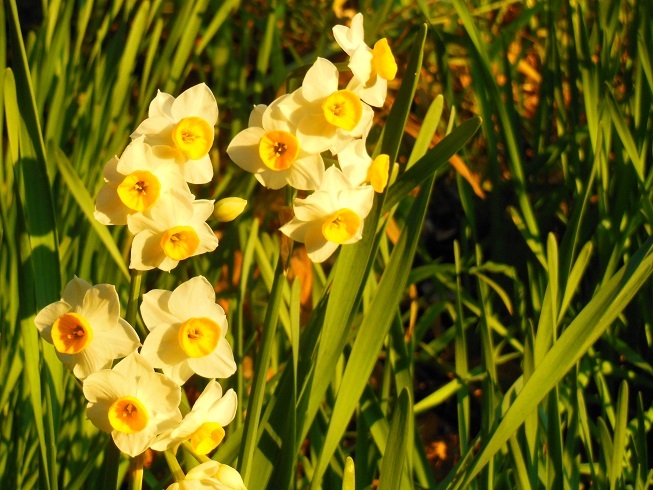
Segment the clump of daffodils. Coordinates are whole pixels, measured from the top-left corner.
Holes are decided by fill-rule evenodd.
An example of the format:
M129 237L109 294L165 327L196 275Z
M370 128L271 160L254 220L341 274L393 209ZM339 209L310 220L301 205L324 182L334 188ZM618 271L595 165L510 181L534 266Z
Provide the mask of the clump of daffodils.
M237 367L227 336L228 326L224 310L216 302L214 286L203 276L195 276L171 290L154 289L143 295L140 310L148 334L141 340L127 320L120 318L120 302L114 286L107 284L92 285L75 276L64 289L61 300L46 306L34 319L43 340L52 344L59 359L82 381L88 417L95 426L110 435L119 450L135 458L150 449L175 453L182 443L199 461L218 447L226 435L224 427L234 419L239 401L231 388L224 393L217 379L229 378ZM391 163L388 155L369 156L366 140L374 119L374 107L384 106L388 81L394 78L398 69L386 39L379 40L371 49L364 41L363 17L358 13L349 26L336 26L333 30L335 40L349 56L350 81L343 87L337 66L321 57L309 68L299 88L251 111L248 127L236 135L226 150L232 160L270 190L289 186L302 191L302 197L293 199L294 217L279 230L306 247L310 260L325 262L339 246L355 243L363 237L365 219L372 208L375 193L385 192ZM160 91L149 105L148 117L137 127L123 153L106 162L103 173L104 183L96 199L95 218L104 225L126 225L133 236L129 268L140 272L155 268L171 272L180 262L216 249L219 241L206 220L231 221L244 211L247 201L232 196L217 202L196 198L188 184L207 184L214 176L210 156L219 110L210 87L200 83L175 97ZM168 460L176 481L168 489L208 488L242 490L246 488L238 471L216 461L203 462L186 473ZM180 410L182 387L194 375L209 379L205 389L185 417ZM325 156L336 161L326 168Z
M387 95L387 82L396 76L397 64L386 39L381 39L371 48L364 43L363 14L358 14L351 20L351 26L334 26L333 32L336 42L350 56L349 67L353 75L346 86L341 86L338 68L327 59L318 58L307 71L299 89L281 96L268 105L255 105L249 119L249 127L236 135L227 149L227 153L238 166L253 174L263 186L276 190L287 185L302 191L314 191L309 196L293 200L294 218L279 230L296 241L305 243L309 258L315 262L322 262L329 258L340 245L355 243L362 238L364 220L372 206L375 191L382 194L387 186L391 163L388 155L380 154L372 158L367 152L366 139L373 122L374 108L383 106ZM326 151L337 158L337 165L326 169L323 155Z
M120 451L135 458L149 449L176 451L180 444L187 442L198 458L215 450L225 437L224 427L235 417L238 395L231 389L224 394L216 378L229 378L237 369L227 336L228 326L224 310L216 303L214 287L203 276L196 276L181 284L172 291L154 289L143 295L141 310L149 334L141 341L129 322L121 318L119 297L113 284L92 285L76 276L64 289L61 300L46 306L34 319L43 340L53 345L58 358L82 381L89 419L96 427L109 434ZM213 93L204 83L184 91L178 98L160 92L150 104L148 116L137 128L122 155L113 157L104 167L104 182L96 201L95 218L104 225L126 225L133 235L130 268L140 271L156 268L171 272L181 261L215 250L219 241L206 221L214 215L221 221L233 221L244 209L247 201L237 198L224 198L216 208L214 201L196 198L187 184L207 183L213 179L213 166L209 156L219 111ZM178 488L245 488L238 472L226 465L213 462L184 475L181 469L173 468ZM180 411L181 388L195 374L209 379L206 388L185 418Z

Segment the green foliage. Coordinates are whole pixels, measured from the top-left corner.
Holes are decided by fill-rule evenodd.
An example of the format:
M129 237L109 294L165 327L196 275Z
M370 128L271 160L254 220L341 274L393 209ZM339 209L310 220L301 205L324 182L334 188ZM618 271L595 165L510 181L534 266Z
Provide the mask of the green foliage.
M51 345L40 340L32 319L41 308L60 297L62 287L75 274L91 282L114 284L138 332L144 330L126 266L132 238L124 227L108 228L93 220L93 201L101 185L103 163L121 153L158 89L174 94L197 82L206 82L219 100L220 116L212 156L215 182L192 189L204 199L239 196L249 201L246 212L230 225L209 222L221 239L217 250L183 263L173 274L151 271L142 276L143 289L170 288L199 273L210 280L227 312L238 372L221 384L238 392L239 410L213 458L240 469L249 488L494 488L647 488L653 484L649 444L653 419L653 312L651 308L653 158L653 43L650 2L593 0L534 2L453 1L449 2L359 1L370 40L387 37L400 65L400 78L389 87L395 101L381 111L367 141L370 152L389 154L397 164L387 192L376 196L361 242L341 247L335 261L313 266L278 235L279 212L289 199L282 192L263 190L225 156L229 140L245 126L253 104L270 103L286 84L296 84L317 55L345 62L329 31L344 20L335 17L331 2L148 1L120 0L19 2L6 0L0 6L0 75L3 146L0 168L0 488L111 488L127 474L127 460L86 418L81 386L60 364ZM173 481L160 454L143 476L145 487L164 488ZM185 470L196 463L188 454Z

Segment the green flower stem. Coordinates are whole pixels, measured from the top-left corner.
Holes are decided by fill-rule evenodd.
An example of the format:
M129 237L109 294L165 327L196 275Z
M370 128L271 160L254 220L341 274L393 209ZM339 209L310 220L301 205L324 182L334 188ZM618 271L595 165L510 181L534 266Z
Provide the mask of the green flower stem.
M141 490L143 481L143 464L145 453L141 453L141 454L131 459L130 469L129 490Z
M142 271L133 269L131 269L131 279L128 303L125 315L125 321L131 325L138 333L142 341L148 332L138 330L135 322L138 305L138 300L140 295L142 278Z
M165 458L171 472L176 482L184 480L185 475L178 462L175 455L173 454L172 450L168 449L164 453Z
M183 445L184 449L188 451L198 462L203 463L210 461L211 461L211 458L207 457L206 455L202 455L195 452L192 447L189 441L185 441L182 445Z
M285 278L282 256L279 256L263 327L263 332L259 354L256 360L255 371L247 411L247 416L244 427L244 438L239 457L239 470L247 487L257 444L259 423L265 392L267 369L269 363L279 315L279 308L282 296L283 285Z
M109 436L108 445L103 464L102 473L102 478L103 490L114 490L117 488L118 470L120 459L120 450L118 449L110 435Z

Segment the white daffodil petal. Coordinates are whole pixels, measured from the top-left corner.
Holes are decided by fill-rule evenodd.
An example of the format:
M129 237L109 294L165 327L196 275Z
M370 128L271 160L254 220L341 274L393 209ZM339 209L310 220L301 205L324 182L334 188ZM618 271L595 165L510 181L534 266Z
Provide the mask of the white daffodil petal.
M265 110L262 115L260 127L265 128L266 131L285 131L290 133L294 133L294 125L285 117L281 106L287 98L291 98L290 103L293 103L292 94L285 94L274 100ZM301 96L299 99L295 99L295 102L300 101L307 102Z
M131 135L131 139L135 139L141 136L145 136L147 143L153 146L156 145L163 145L172 146L172 131L175 123L166 117L156 116L154 117L150 117L144 120Z
M36 316L34 321L40 333L48 343L52 343L51 331L53 323L61 316L71 310L71 306L65 301L58 301L43 308Z
M217 247L219 243L218 239L213 231L207 223L201 223L199 227L196 229L200 242L198 248L192 256L200 255L201 254L214 251Z
M198 223L204 222L213 214L215 201L211 200L202 199L200 200L195 200L193 203L193 209L194 213L193 220Z
M172 116L177 121L185 117L199 117L207 121L210 126L214 127L218 119L218 106L214 94L205 83L201 83L188 89L178 96L173 103L171 109Z
M291 127L296 127L301 119L301 118L310 113L322 113L320 100L314 104L306 100L302 95L302 89L300 88L288 95L281 97L275 104L275 111L270 110L268 113L264 114L264 124L268 124L267 118L276 118L281 119L285 118L289 123Z
M190 183L195 184L202 184L210 182L213 178L214 172L211 160L208 154L197 160L189 160L179 166L185 180Z
M181 392L178 385L172 380L164 374L157 373L152 370L145 373L140 377L138 385L138 396L149 408L152 412L163 415L176 412L178 406L181 400ZM169 418L164 416L163 418Z
M110 369L113 359L110 344L107 344L107 339L112 339L112 336L103 336L101 331L95 336L97 341L92 343L76 356L76 362L72 369L75 376L80 379L84 379L96 372L106 369Z
M231 347L226 340L221 339L213 353L200 358L189 358L188 363L195 373L201 376L209 378L226 378L230 376L235 372L237 367L233 355Z
M180 386L184 384L194 373L194 370L190 366L188 360L181 361L181 363L170 366L164 366L162 369L165 375L167 376Z
M145 358L156 368L162 368L167 365L177 364L183 362L187 357L181 348L179 342L179 323L172 325L162 325L152 330L145 339L141 351L141 355Z
M363 85L366 85L372 76L372 57L373 59L372 51L365 45L360 45L351 56L350 61L348 65L355 77L362 82Z
M173 96L169 94L162 92L159 90L157 94L150 104L148 110L148 116L150 118L159 116L162 117L169 117L171 114L171 110L172 104L175 100Z
M110 351L113 359L125 357L138 349L141 345L140 340L135 331L128 322L119 317L117 326L113 328L106 334L107 342L110 346ZM98 332L98 341L100 338Z
M328 60L318 57L312 66L307 72L303 81L301 90L302 96L309 102L314 102L322 100L338 90L338 69Z
M290 169L287 170L277 171L266 169L259 173L254 174L254 175L258 182L265 187L269 188L274 190L282 188L288 184L288 178L291 173Z
M323 262L333 254L337 248L338 244L325 239L322 233L321 227L313 227L306 235L305 245L310 259L314 262L319 263Z
M211 415L215 417L215 422L217 422L223 427L232 422L235 417L237 408L237 395L233 389L229 389L214 405L211 410Z
M130 384L127 376L112 370L108 370L96 373L92 376L86 379L82 387L85 398L91 403L98 403L107 402L111 403L116 399L126 395L125 387Z
M255 105L249 116L248 125L249 128L263 128L263 115L265 111L268 106L263 104Z
M120 451L132 457L135 457L142 453L154 442L156 435L150 430L146 430L133 434L122 433L114 430L112 433L112 437L116 445Z
M103 171L103 177L107 182L116 183L120 183L124 177L124 176L117 171L117 167L119 159L116 155L105 164Z
M120 304L118 295L113 285L105 284L99 284L86 291L81 308L77 311L83 315L92 326L95 331L100 331L110 329L117 323L120 313Z
M161 246L161 234L149 230L145 230L135 235L132 243L130 263L129 268L139 270L149 270L160 266L164 261L167 258ZM161 270L170 270L170 268Z
M231 142L227 148L227 152L232 161L245 171L253 173L257 173L262 171L266 168L261 160L259 153L259 146L261 139L266 132L263 128L255 127L250 127L238 133Z
M341 48L350 56L360 46L365 44L364 39L363 16L361 13L357 13L352 19L349 27L342 25L335 25L332 30L336 41Z
M289 185L297 189L306 190L316 190L321 184L325 169L323 160L319 154L309 155L298 159L292 165L290 174L287 179Z
M303 117L299 122L297 129L297 133L298 137L302 143L302 148L305 152L315 154L328 150L333 143L333 141L336 136L336 127L327 123L322 113L310 114Z
M170 291L158 289L153 289L143 295L140 309L143 320L147 328L151 330L163 324L172 324L178 322L178 318L169 312L168 303L171 293Z
M322 197L326 197L324 192L317 192L305 199L296 199L295 202L294 211L296 218L302 221L311 221L320 220L335 210L331 205L329 201L321 198Z
M127 217L130 213L130 209L121 201L117 193L117 188L106 183L100 190L97 197L94 213L95 219L102 224L107 225L127 225Z
M294 217L292 220L281 227L280 231L294 240L300 242L304 243L306 240L306 236L309 231L316 226L315 222L311 221L302 221Z
M359 217L364 218L369 214L373 203L374 195L374 191L372 187L368 185L341 191L341 197L343 201L348 203L348 207L358 215Z
M168 308L173 315L181 321L193 316L192 311L193 305L206 303L215 304L215 291L213 285L203 276L196 276L178 286L171 294L168 304ZM190 309L191 314L188 315Z
M71 305L80 305L83 303L85 294L92 286L90 283L76 276L72 280L68 282L64 289L61 299Z
M221 399L223 395L223 391L221 385L215 379L211 379L193 405L192 412L207 412L216 401Z

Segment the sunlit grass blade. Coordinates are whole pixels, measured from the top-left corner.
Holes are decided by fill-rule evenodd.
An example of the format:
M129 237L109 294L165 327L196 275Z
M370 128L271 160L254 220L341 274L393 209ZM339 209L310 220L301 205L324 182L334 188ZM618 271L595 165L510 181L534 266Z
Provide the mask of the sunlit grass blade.
M113 259L117 268L121 271L127 280L130 276L121 253L106 226L99 223L94 217L93 212L95 207L93 198L89 194L86 188L69 161L65 155L61 150L56 150L54 156L58 169L65 181L71 193L79 205L83 213L87 218L94 230L98 235L109 254Z
M500 450L508 439L523 422L525 418L600 336L616 317L627 305L653 271L653 238L649 238L642 246L629 262L620 269L604 286L600 288L592 299L563 333L538 366L513 403L490 439L485 444L470 469L461 474L461 484L468 482L476 475L496 452Z
M382 461L378 488L382 490L391 490L403 488L400 483L405 460L406 450L409 435L413 435L410 420L410 407L412 403L408 390L403 389L400 394L393 414L385 455Z
M384 272L369 310L358 331L341 384L345 389L340 389L336 399L324 444L317 465L311 488L317 488L326 469L329 460L335 451L375 363L384 338L390 327L392 318L388 313L397 307L402 295L415 251L431 190L432 177L420 191L398 242L393 249L389 263Z

